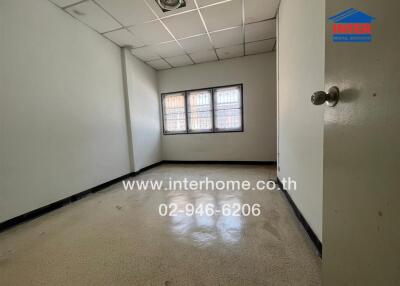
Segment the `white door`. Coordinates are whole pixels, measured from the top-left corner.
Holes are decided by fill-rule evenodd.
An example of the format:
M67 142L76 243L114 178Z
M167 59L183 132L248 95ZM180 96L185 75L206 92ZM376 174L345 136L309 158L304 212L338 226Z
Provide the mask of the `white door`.
M400 187L398 183L400 178L400 0L346 0L326 0L326 14L327 18L350 8L355 8L375 18L371 25L372 41L364 43L340 43L332 41L333 31L332 22L327 19L326 26L326 91L332 86L338 86L341 93L339 103L334 107L325 107L324 158L323 277L324 286L339 286L344 285L359 286L383 286L400 285Z

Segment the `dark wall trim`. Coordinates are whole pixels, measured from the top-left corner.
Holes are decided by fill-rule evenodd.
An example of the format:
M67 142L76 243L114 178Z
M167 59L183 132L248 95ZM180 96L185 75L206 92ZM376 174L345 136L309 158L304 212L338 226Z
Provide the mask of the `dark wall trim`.
M153 164L143 168L138 171L130 173L109 181L102 184L55 202L32 211L0 223L0 233L19 224L27 222L69 204L79 200L91 194L96 193L104 189L121 181L138 175L141 173L158 166L164 163L169 164L229 164L252 165L274 165L277 163L274 161L175 161L165 160Z
M276 165L276 161L189 161L171 160L164 160L163 163L170 164L226 164L245 165Z
M11 219L0 223L0 233L12 227L17 225L34 219L45 214L69 204L79 200L91 194L96 193L108 187L128 178L135 176L145 171L160 165L162 164L162 161L156 163L146 167L138 171L127 174L92 188L71 196L50 204Z
M131 173L131 176L136 176L140 174L141 173L156 167L161 165L163 162L164 161L159 161L159 162L152 164L143 168L138 171Z
M296 216L297 217L309 236L311 240L317 249L318 251L319 256L322 257L322 244L321 242L308 223L289 194L284 188L282 183L278 177L277 179L277 183L280 188L284 194L292 208Z

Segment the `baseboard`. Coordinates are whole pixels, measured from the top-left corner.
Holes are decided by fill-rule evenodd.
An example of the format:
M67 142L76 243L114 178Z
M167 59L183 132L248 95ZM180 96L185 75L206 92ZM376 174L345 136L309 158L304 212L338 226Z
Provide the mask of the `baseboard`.
M160 165L164 162L161 161L143 168L135 172L132 172L119 177L89 189L73 195L37 209L8 220L0 223L0 232L2 232L17 225L34 219L69 204L79 200L89 195L100 191L108 187L128 178L136 176L143 172Z
M165 160L152 164L137 171L132 172L89 189L73 195L58 201L42 207L8 220L0 223L0 233L10 228L23 223L34 219L71 203L79 200L85 197L90 194L98 192L110 186L128 178L136 176L143 172L158 166L164 163L169 164L232 164L255 165L273 165L277 163L273 161L175 161Z
M293 210L296 216L299 220L300 222L303 226L311 240L317 249L320 257L322 257L322 244L321 242L308 223L295 203L292 199L288 192L284 188L282 183L278 177L277 179L277 183L287 199Z
M208 160L200 161L202 160L197 161L193 161L173 160L164 160L163 163L170 164L226 164L245 165L276 165L276 161L206 161Z
M136 176L140 174L141 173L156 167L164 163L162 162L164 161L160 161L150 165L143 168L138 171L136 171L130 174L133 176Z

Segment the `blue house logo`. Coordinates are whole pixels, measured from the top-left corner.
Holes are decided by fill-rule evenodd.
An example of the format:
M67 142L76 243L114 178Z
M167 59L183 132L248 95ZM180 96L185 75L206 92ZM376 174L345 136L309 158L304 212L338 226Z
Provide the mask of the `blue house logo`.
M375 18L370 16L363 12L352 8L344 11L336 15L329 18L333 23L332 30L333 28L333 42L371 42L372 38L371 31L371 24Z

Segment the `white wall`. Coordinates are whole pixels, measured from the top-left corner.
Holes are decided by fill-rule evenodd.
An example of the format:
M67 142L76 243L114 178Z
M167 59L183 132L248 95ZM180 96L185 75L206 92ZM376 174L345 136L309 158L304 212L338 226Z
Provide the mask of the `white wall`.
M157 163L162 160L161 151L160 97L158 90L158 85L157 72L152 68L133 56L128 50L124 49L123 55L126 67L127 98L129 110L129 116L133 149L133 167L135 172L152 164Z
M167 70L159 72L159 88L161 93L243 83L244 117L244 133L236 133L177 135L164 135L162 140L163 152L163 160L206 160L229 161L276 161L276 64L275 53L268 53L259 55L239 58Z
M22 0L0 0L0 7L0 138L0 221L6 220L90 188L130 172L128 149L127 127L125 117L120 49L45 0L28 1Z
M278 106L278 147L279 153L278 158L279 178L291 177L297 181L297 191L289 192L292 198L315 233L322 241L322 208L323 186L323 146L324 106L313 106L310 101L311 94L318 90L324 90L324 40L325 12L324 1L316 0L282 0L280 6L278 17Z

